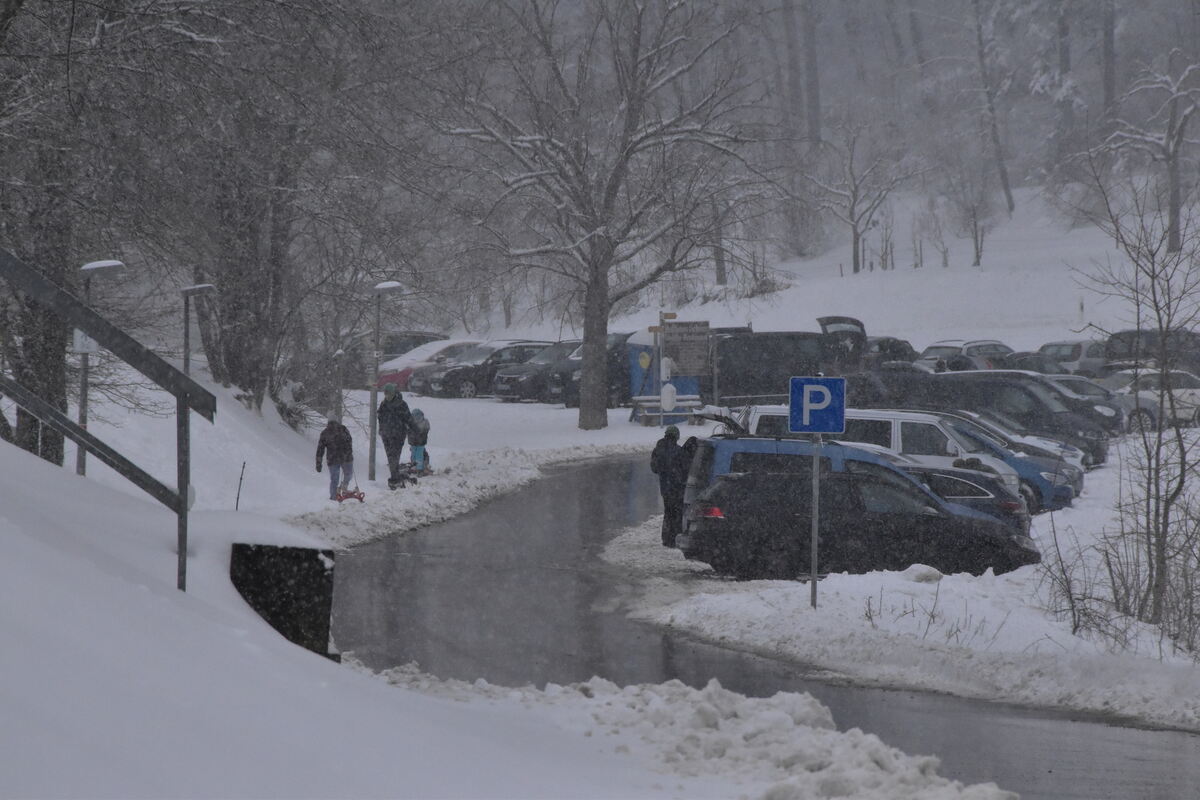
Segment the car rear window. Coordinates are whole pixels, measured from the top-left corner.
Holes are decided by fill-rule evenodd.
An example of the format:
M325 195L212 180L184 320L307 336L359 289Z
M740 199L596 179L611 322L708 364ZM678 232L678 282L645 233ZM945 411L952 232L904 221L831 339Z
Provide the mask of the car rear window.
M1081 345L1077 344L1048 344L1040 348L1040 352L1047 357L1057 361L1072 361L1076 360L1080 357L1081 349Z
M948 357L960 354L960 348L956 346L929 346L921 354L921 358L929 358Z

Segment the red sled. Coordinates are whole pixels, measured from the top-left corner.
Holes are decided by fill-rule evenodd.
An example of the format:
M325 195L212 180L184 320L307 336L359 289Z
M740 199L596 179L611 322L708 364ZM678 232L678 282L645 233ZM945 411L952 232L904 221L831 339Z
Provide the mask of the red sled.
M335 499L340 503L346 500L352 499L356 499L360 502L364 502L365 494L357 487L353 489L339 490L335 496Z

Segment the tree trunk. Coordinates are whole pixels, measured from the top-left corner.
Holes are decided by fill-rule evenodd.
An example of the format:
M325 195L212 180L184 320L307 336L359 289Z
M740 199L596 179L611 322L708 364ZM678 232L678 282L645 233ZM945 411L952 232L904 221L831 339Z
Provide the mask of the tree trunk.
M987 66L986 51L983 33L982 13L980 7L980 0L973 0L978 65L983 92L986 104L985 108L993 155L1005 200L1008 213L1010 218L1015 209L1015 205L1010 185L998 124L995 102L995 90L992 84Z
M609 272L611 257L593 254L590 272L590 278L585 291L579 415L578 427L583 430L597 430L607 427L608 420L607 407L607 350L606 345L610 307L609 292Z
M713 255L715 266L715 281L718 286L725 286L727 282L727 273L723 243L724 237L724 214L714 196L711 203L714 232Z
M1167 252L1176 253L1182 249L1181 224L1181 183L1179 163L1179 154L1176 149L1167 156L1166 163L1169 195L1168 204L1168 235Z
M817 0L804 0L803 15L803 25L805 60L805 89L807 136L810 148L820 143L822 138L822 125L820 95L819 59L817 49L817 25L819 20L815 5Z
M788 125L790 136L799 138L802 124L803 92L803 83L799 45L799 32L795 7L795 0L783 0L781 5L787 66L786 71L786 86L785 115Z
M857 227L852 227L852 274L859 274L861 267L862 236Z
M1054 159L1054 168L1063 165L1074 149L1073 142L1073 133L1075 125L1073 98L1064 95L1058 102L1059 110L1058 130L1056 136ZM1068 8L1069 0L1059 0L1057 20L1057 46L1059 82L1060 91L1067 83L1071 72L1070 35Z
M1115 0L1103 0L1102 19L1102 55L1101 60L1103 92L1103 107L1105 135L1111 130L1111 124L1116 112L1116 55L1115 40L1116 19Z

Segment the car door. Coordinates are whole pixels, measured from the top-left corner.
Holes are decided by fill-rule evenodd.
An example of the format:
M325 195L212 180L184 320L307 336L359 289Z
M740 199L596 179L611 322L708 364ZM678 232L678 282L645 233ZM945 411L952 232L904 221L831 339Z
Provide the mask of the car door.
M1182 371L1172 371L1168 377L1168 384L1176 400L1177 414L1181 419L1190 420L1197 416L1197 410L1200 406L1200 379L1190 373Z
M843 538L840 546L848 571L861 572L876 570L902 570L917 562L929 563L926 557L932 532L930 522L934 519L940 520L941 514L931 499L915 486L907 487L898 482L884 481L872 476L858 475L854 484L861 510L860 517L837 534Z
M945 466L953 457L958 455L958 448L954 445L952 453L951 448L953 443L947 434L934 424L905 420L898 426L899 440L898 451L906 455L912 456L919 462L937 466Z

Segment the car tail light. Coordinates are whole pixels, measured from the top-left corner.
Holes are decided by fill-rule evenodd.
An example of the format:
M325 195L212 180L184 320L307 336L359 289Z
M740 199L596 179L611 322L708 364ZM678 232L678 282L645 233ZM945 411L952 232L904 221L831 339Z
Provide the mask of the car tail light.
M724 515L722 511L719 507L710 505L700 507L700 518L717 519L724 519Z
M1024 510L1022 502L1016 501L1001 501L999 504L1000 508L1009 511L1018 512Z

